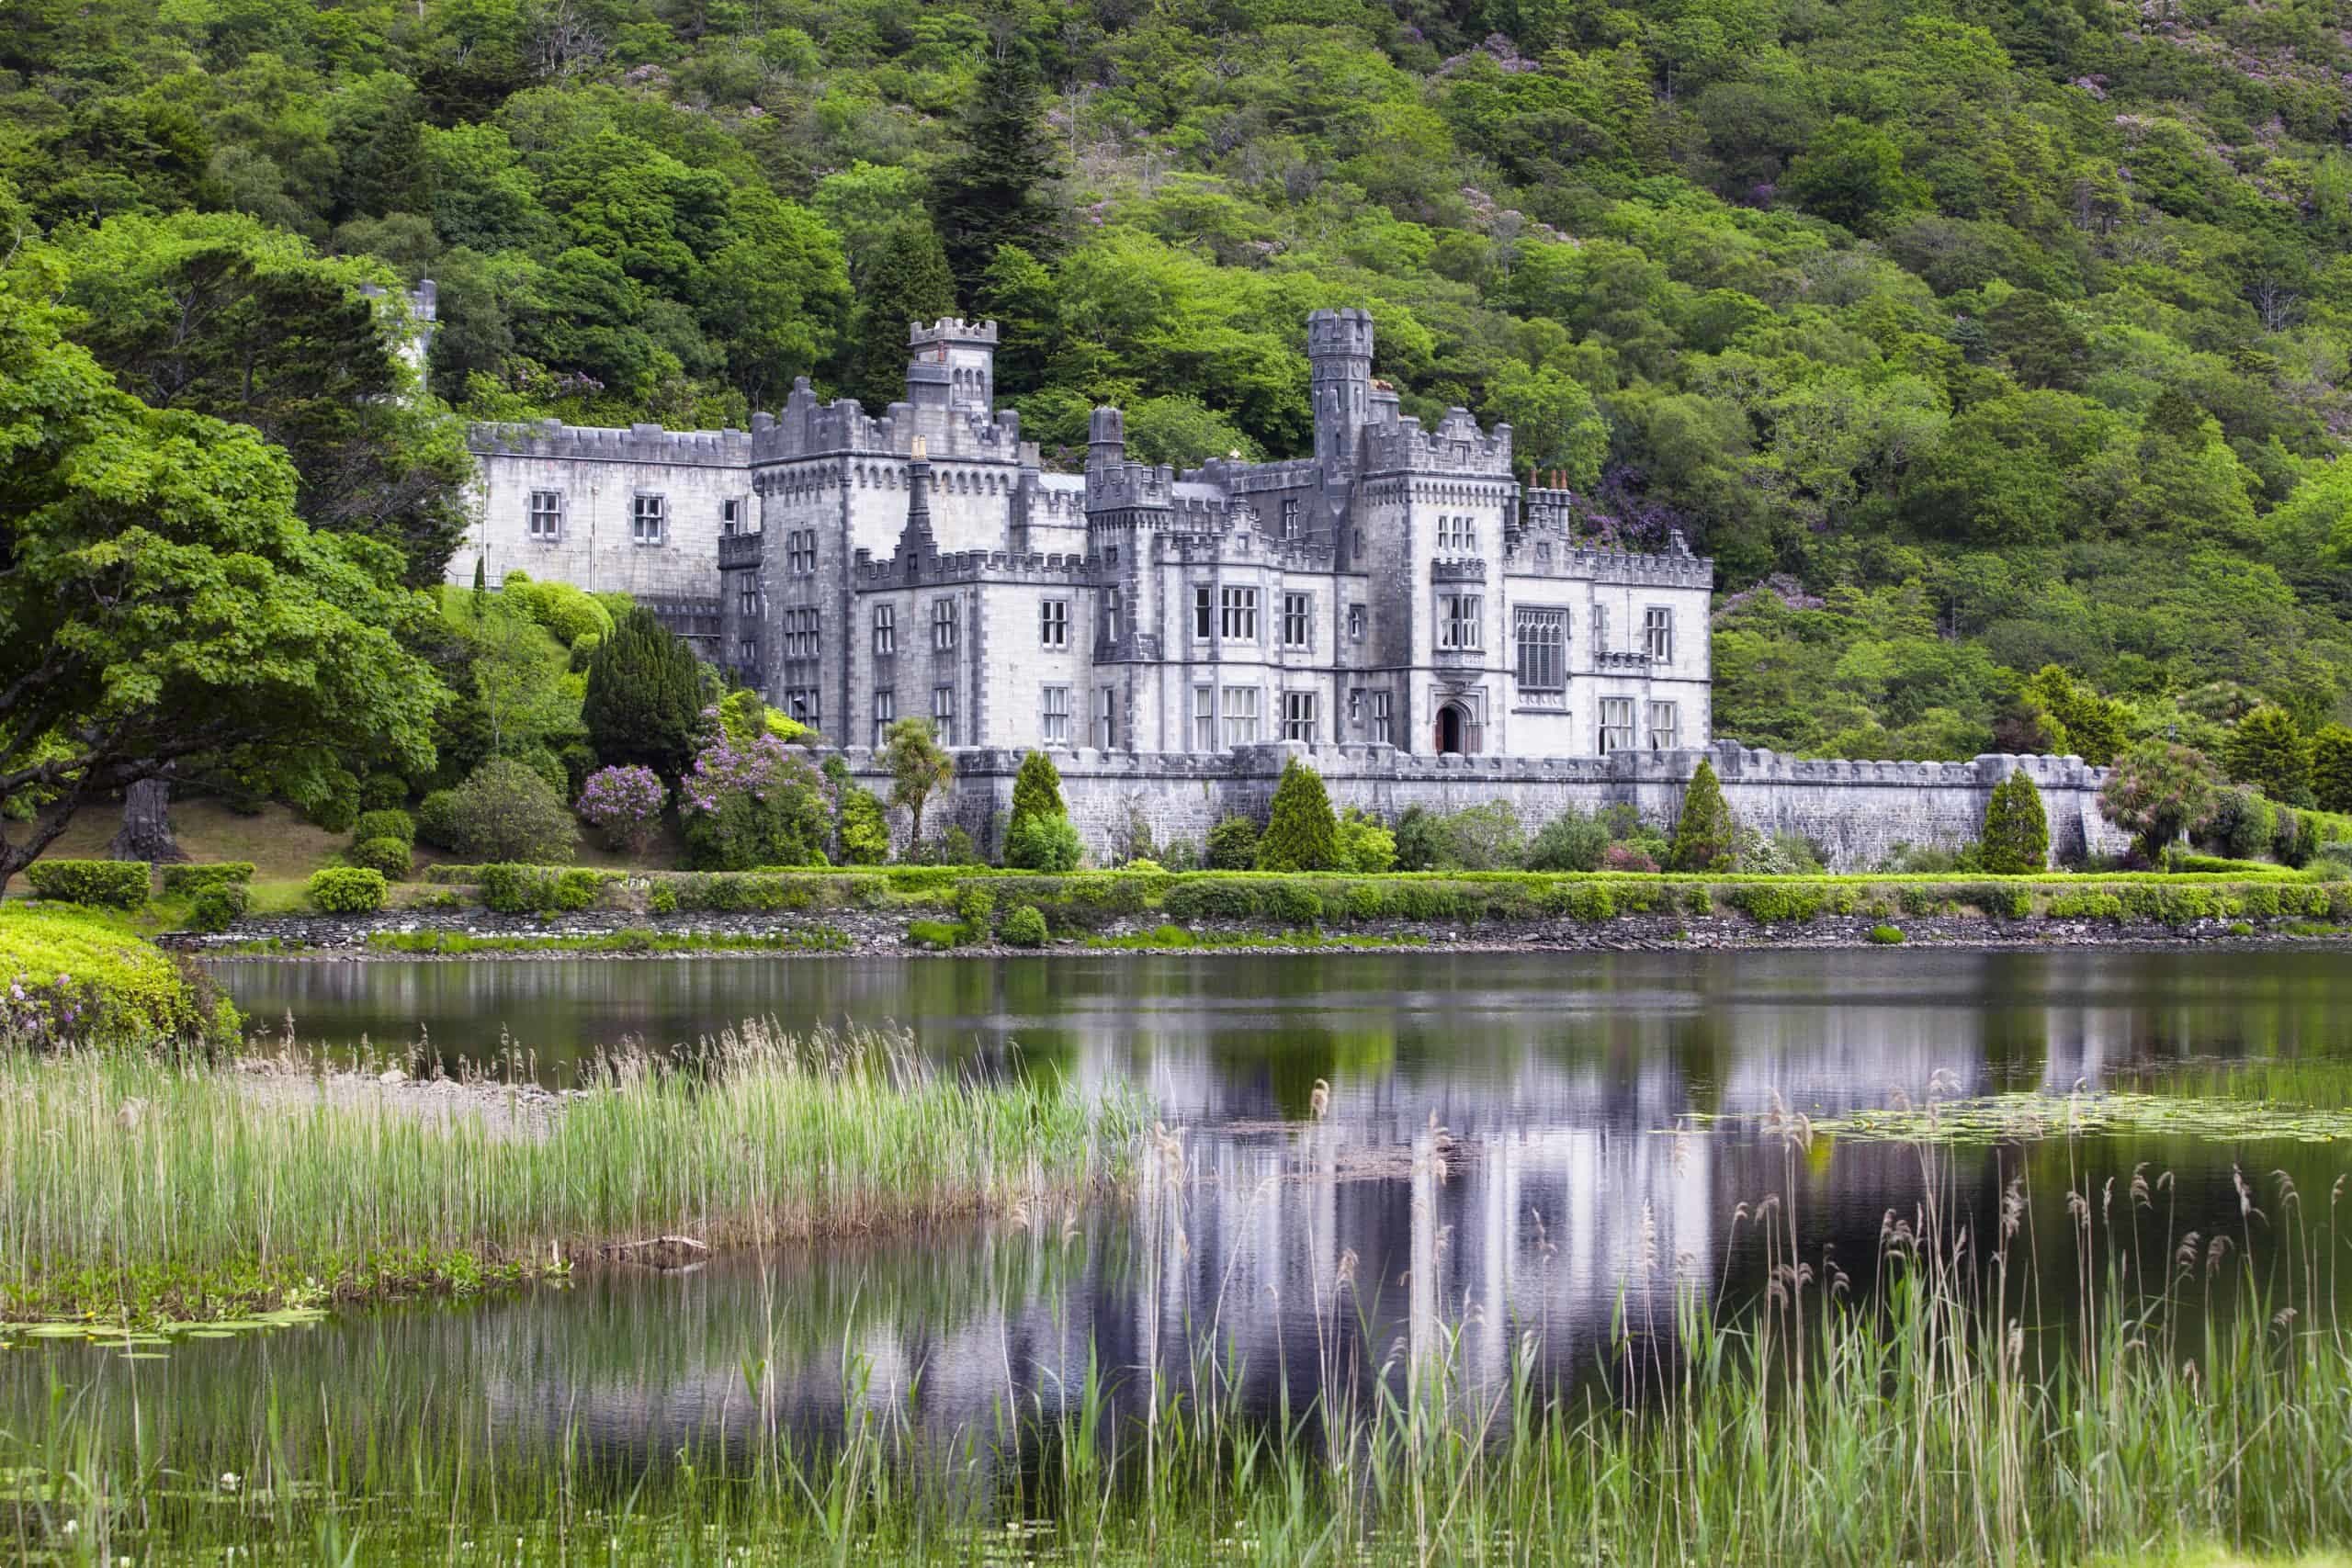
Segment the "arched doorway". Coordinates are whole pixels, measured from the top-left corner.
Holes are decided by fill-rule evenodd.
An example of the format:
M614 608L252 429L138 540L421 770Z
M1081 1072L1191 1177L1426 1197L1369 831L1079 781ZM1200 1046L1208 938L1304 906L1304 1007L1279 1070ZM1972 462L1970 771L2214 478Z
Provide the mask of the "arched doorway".
M1440 707L1437 716L1436 740L1438 752L1442 754L1461 754L1465 750L1468 722L1466 714L1459 704L1450 702Z

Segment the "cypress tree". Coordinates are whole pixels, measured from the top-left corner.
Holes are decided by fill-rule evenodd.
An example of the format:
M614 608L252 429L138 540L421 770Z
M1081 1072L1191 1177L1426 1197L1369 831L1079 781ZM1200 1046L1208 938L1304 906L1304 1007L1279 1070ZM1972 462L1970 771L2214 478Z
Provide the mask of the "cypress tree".
M2324 727L2312 739L2312 782L2316 804L2324 810L2335 812L2352 812L2352 728L2334 724Z
M933 321L957 312L956 285L939 238L928 220L918 211L896 224L883 242L868 276L859 286L860 302L852 326L849 389L872 414L904 398L910 322Z
M1050 259L1060 248L1061 216L1051 192L1061 173L1056 145L1044 129L1042 82L1031 50L1024 41L1013 40L986 62L965 128L963 150L949 161L935 179L933 207L951 272L965 297L977 299L984 276L1002 245L1015 245L1038 259Z
M1007 831L1030 817L1062 818L1068 813L1060 790L1058 769L1045 751L1033 750L1025 754L1016 776Z
M2223 754L2224 766L2233 781L2255 786L2273 801L2291 805L2309 805L2312 794L2312 751L2292 717L2278 706L2265 705L2245 715L2229 737Z
M1257 846L1257 868L1268 871L1320 871L1338 866L1338 825L1319 773L1294 757L1287 761L1272 801L1268 827Z
M699 738L703 691L699 665L690 648L668 630L650 610L633 608L595 653L589 665L582 716L599 762L605 765L645 765L673 783L690 766Z
M1993 791L1985 810L1981 837L1980 855L1984 870L1997 874L2019 874L2040 872L2046 868L2049 842L2046 812L2036 784L2021 768L2011 771Z
M1685 872L1722 872L1732 868L1736 852L1736 823L1724 799L1711 761L1702 757L1687 788L1670 852L1670 869Z

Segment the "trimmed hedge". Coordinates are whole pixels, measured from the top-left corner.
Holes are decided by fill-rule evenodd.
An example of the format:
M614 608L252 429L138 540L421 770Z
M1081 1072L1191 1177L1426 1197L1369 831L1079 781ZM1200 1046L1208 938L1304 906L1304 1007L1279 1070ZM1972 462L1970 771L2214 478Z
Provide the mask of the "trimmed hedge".
M356 843L362 843L379 839L393 839L413 850L416 841L417 830L414 819L405 809L385 808L363 812L356 820L351 833Z
M413 863L413 849L409 844L390 836L362 840L343 854L347 864L377 870L391 880L405 879L411 873Z
M153 870L151 863L95 860L41 860L26 868L27 880L40 897L51 902L136 910L149 898Z
M487 908L503 914L555 913L587 909L597 905L605 886L625 880L620 873L577 867L560 868L503 863L478 867L478 885Z
M369 868L346 866L323 868L312 874L306 884L306 895L312 906L321 912L332 914L368 913L382 909L387 897L387 881L381 872Z
M26 1049L53 1049L64 1046L213 1048L234 1045L242 1025L236 1011L193 963L178 961L95 912L59 906L10 905L0 915L0 1043Z
M243 886L250 883L255 870L254 863L244 862L174 863L160 867L162 891L166 897L200 895L209 890L226 886Z

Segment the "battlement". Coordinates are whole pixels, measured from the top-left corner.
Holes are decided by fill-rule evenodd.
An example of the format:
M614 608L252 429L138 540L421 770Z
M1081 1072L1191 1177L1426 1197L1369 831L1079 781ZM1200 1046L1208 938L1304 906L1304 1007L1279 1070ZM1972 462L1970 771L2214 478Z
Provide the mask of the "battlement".
M932 458L943 460L964 459L1034 465L1037 459L1035 445L1021 440L1019 414L1010 409L991 415L962 409L918 411L911 403L895 403L881 416L869 416L854 398L820 402L807 378L797 378L780 412L753 415L751 431L752 461L769 464L826 455L884 454L910 458L916 434L924 434Z
M1508 423L1498 423L1491 432L1482 432L1466 408L1450 408L1434 431L1425 431L1417 417L1409 416L1365 427L1365 472L1374 474L1395 471L1510 477L1512 470L1512 431Z
M1088 581L1094 568L1091 558L1078 553L967 550L936 554L926 558L922 569L910 579L896 557L876 560L868 549L859 549L854 556L852 576L854 589L870 590L981 581L1079 585Z
M1320 310L1311 312L1307 321L1309 358L1323 358L1336 356L1370 358L1374 351L1374 328L1371 313L1359 308L1337 310Z
M1659 554L1618 550L1594 547L1571 547L1555 550L1548 564L1538 564L1524 545L1510 557L1506 572L1511 576L1545 576L1583 579L1611 585L1675 587L1701 589L1713 588L1713 558L1687 554Z
M999 341L999 326L995 321L974 322L948 316L928 324L919 321L910 322L909 342L910 348L942 343L950 343L996 345Z
M603 462L688 465L718 468L743 468L752 459L752 436L740 430L676 432L652 423L638 423L627 428L571 426L551 419L529 423L476 423L468 427L468 448L478 455Z

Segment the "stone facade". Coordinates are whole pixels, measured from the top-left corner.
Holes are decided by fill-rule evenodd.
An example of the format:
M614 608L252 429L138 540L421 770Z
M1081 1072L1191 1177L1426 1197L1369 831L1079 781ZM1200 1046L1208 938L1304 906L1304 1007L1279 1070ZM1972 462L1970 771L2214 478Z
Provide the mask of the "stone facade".
M1567 493L1518 483L1509 426L1484 431L1460 408L1426 431L1372 375L1373 325L1365 311L1324 310L1307 321L1314 402L1315 455L1265 465L1218 460L1185 473L1128 460L1120 410L1094 410L1084 474L1046 473L1014 412L993 407L996 325L948 320L910 328L907 398L876 418L850 400L820 404L805 380L747 433L478 426L471 441L481 468L472 546L451 560L453 580L514 570L650 599L775 705L846 746L870 746L895 717L927 716L952 747L1087 749L1136 758L1211 758L1273 741L1427 755L1583 758L1687 750L1710 739L1708 614L1713 566L1680 545L1659 556L1606 549L1575 533Z
M1871 870L1902 845L1956 850L1976 840L1991 790L2012 770L2027 771L2042 795L2055 862L2123 853L2129 839L2100 817L2096 797L2106 773L2074 757L1985 755L1966 762L1806 761L1724 741L1702 750L1623 752L1605 758L1513 759L1487 756L1413 756L1386 748L1261 745L1219 757L1083 750L1056 756L1067 803L1093 864L1115 864L1127 852L1137 825L1159 846L1182 838L1199 847L1216 820L1235 812L1263 821L1285 761L1295 755L1319 771L1336 810L1357 806L1392 822L1410 806L1444 813L1496 800L1510 802L1530 831L1564 811L1630 804L1646 820L1671 830L1690 776L1702 756L1713 763L1730 807L1742 824L1769 833L1793 832L1815 843L1832 872ZM961 825L984 851L998 852L1022 753L981 748L960 754L948 797L926 807L927 829ZM872 753L854 750L847 759L863 782L887 797L889 778Z

